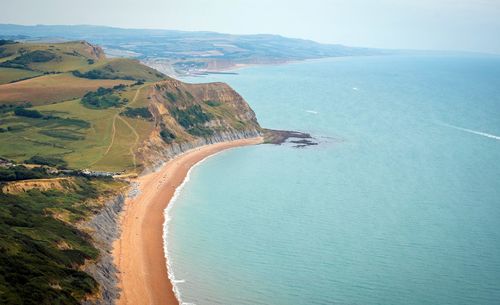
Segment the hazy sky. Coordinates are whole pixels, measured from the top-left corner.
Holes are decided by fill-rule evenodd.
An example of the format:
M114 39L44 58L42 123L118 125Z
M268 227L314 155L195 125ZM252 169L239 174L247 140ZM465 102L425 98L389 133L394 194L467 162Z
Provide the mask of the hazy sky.
M235 34L264 33L280 34L285 36L312 39L320 42L372 47L394 48L466 50L500 53L500 0L88 0L82 1L60 0L0 0L2 8L0 23L33 24L88 24L135 28L148 28L215 31Z

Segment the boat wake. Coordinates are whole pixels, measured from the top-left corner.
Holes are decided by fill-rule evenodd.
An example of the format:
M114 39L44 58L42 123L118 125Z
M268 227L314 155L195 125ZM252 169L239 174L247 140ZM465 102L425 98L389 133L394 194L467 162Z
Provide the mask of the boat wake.
M465 128L449 124L444 123L440 123L440 125L441 125L458 130L465 132L482 136L493 139L498 140L500 140L500 136L495 135L483 132Z

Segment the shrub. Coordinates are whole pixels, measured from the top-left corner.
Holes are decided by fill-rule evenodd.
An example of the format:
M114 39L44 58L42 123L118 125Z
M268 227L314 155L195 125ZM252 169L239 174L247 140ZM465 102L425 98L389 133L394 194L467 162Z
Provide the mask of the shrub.
M148 119L148 120L153 118L153 116L147 107L133 108L126 107L126 110L120 113L121 115L134 118L138 117L141 118Z
M199 105L194 105L183 110L176 107L169 110L173 116L180 125L186 129L208 122L212 119L212 115L205 113Z
M174 141L176 137L175 134L174 134L167 129L163 127L161 131L160 130L160 135L163 140L164 141L169 144L173 142Z
M65 167L67 166L67 162L60 158L48 156L45 156L35 155L25 161L25 163L32 164L45 165L53 167Z
M95 109L104 109L112 107L119 107L127 102L121 100L119 96L113 94L113 89L99 87L97 91L91 92L87 92L81 100L82 104L88 108Z
M196 126L188 129L187 132L194 136L203 137L208 137L213 135L214 133L212 130L206 127L200 126Z
M15 108L14 113L16 116L21 116L33 118L42 118L44 117L43 114L36 110L31 110L20 107L16 107L18 108Z
M13 181L20 180L37 179L50 177L46 170L40 167L36 167L31 169L25 167L25 166L20 165L8 168L0 168L0 181Z
M176 95L175 94L170 92L166 92L166 96L170 101L175 103L176 101L177 103L177 99L178 99Z
M221 105L223 104L219 101L208 100L203 102L212 107L216 107Z
M14 68L29 69L28 65L31 63L36 63L47 62L57 58L57 57L54 53L47 51L40 50L36 50L36 51L25 53L19 56L14 59L6 61L7 62L0 63L0 66Z

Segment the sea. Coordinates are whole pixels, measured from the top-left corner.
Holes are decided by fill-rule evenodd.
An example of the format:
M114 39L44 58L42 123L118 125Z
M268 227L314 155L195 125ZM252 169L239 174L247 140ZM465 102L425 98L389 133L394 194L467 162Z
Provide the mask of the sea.
M225 151L208 158L193 168L167 211L166 233L168 262L177 293L183 304L212 305L300 305L305 304L376 305L496 305L500 304L500 56L468 54L428 54L337 58L271 66L260 66L238 70L236 75L214 75L181 79L190 82L225 81L241 94L255 111L261 125L267 128L308 132L315 138L319 145L299 148L294 144L250 146Z

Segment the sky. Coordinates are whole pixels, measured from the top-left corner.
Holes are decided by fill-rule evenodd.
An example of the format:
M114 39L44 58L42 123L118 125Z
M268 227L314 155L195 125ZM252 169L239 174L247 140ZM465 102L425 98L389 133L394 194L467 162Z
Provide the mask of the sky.
M493 53L500 53L500 0L88 0L84 1L52 0L0 0L3 13L0 17L0 23L9 23L30 25L37 24L80 24L103 25L130 28L141 28L212 31L236 34L278 34L290 37L309 39L325 43L339 43L345 45L384 48L475 51Z

